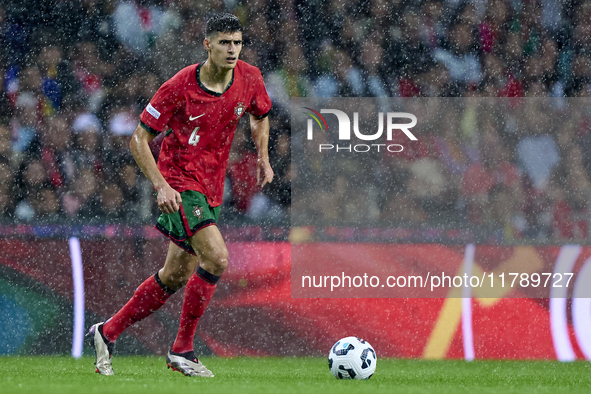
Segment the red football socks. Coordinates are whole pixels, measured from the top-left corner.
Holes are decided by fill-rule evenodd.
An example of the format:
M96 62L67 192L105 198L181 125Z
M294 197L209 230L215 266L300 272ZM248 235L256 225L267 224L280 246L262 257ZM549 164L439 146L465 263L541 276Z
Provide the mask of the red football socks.
M110 319L103 325L103 334L109 341L114 342L124 330L133 324L147 317L160 308L174 292L173 290L168 288L162 284L157 273L142 283L136 290L130 300Z
M181 315L179 329L176 339L171 349L174 353L183 353L193 351L193 346L195 331L200 318L206 309L214 293L219 276L213 275L199 267L196 274L193 274L186 286L184 294L184 298Z

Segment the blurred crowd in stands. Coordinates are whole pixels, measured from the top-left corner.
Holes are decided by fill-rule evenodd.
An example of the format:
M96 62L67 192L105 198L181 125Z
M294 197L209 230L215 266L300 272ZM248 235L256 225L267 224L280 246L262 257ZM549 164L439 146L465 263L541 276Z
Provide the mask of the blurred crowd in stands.
M503 228L506 239L583 239L588 237L590 183L591 115L585 106L546 104L528 100L518 108L532 110L512 124L505 115L487 116L486 107L468 104L473 97L588 97L591 86L591 0L338 0L316 1L292 0L127 0L58 0L51 2L8 0L0 3L0 199L2 222L151 222L157 211L153 190L137 169L127 145L141 112L160 85L182 67L204 60L203 29L208 15L225 10L236 14L245 26L242 59L261 68L274 107L271 118L271 159L276 175L274 183L262 193L254 184L255 153L246 121L238 126L227 175L224 218L288 223L291 206L290 180L320 159L315 158L291 168L290 101L291 97L457 97L466 99L456 117L448 115L439 127L420 130L420 142L399 155L373 164L370 178L351 180L344 169L306 211L329 220L342 219L347 215L335 211L335 199L364 199L366 190L376 190L364 214L371 223L405 225L493 224Z

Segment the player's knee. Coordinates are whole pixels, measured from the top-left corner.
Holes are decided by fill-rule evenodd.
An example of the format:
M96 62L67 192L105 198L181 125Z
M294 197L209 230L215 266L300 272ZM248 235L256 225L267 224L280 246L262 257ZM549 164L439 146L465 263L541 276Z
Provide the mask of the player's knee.
M214 275L220 275L224 272L228 265L228 252L225 247L216 250L207 256L207 260L210 266L213 271Z

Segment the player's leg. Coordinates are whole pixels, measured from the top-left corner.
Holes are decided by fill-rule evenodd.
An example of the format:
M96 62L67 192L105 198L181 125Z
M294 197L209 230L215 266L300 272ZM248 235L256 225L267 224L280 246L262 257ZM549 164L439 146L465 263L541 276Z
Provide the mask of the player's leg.
M192 351L195 329L200 318L207 307L213 295L217 282L228 265L228 252L224 241L217 226L209 226L196 233L190 240L191 245L198 255L199 261L199 266L186 285L178 335L172 347L173 352L181 353Z
M131 298L114 316L105 323L99 323L92 326L89 333L91 345L95 348L97 373L108 375L113 375L110 359L114 342L125 329L148 316L160 308L173 293L180 288L188 281L196 266L198 261L197 257L188 253L171 241L164 266L159 272L145 280L136 290Z
M179 329L176 339L168 355L168 364L186 375L193 376L214 376L196 358L193 351L193 344L196 327L214 293L217 282L228 265L228 253L225 243L217 226L210 226L202 229L190 238L190 244L196 252L199 259L199 266L186 285Z
M150 315L162 306L171 295L187 283L196 266L198 261L196 256L189 254L172 242L170 242L168 251L164 266L161 270L142 283L136 290L133 296L124 307L119 310L115 315L104 324L103 331L106 338L111 341L115 341L126 328Z

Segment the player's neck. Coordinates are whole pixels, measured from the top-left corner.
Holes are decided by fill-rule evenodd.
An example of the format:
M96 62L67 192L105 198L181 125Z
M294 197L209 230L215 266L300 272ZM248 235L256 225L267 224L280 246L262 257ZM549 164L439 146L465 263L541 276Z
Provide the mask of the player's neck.
M220 93L224 92L226 88L230 82L232 78L233 73L233 69L222 68L217 66L212 62L208 59L202 66L199 74L201 82L204 85L209 89Z

